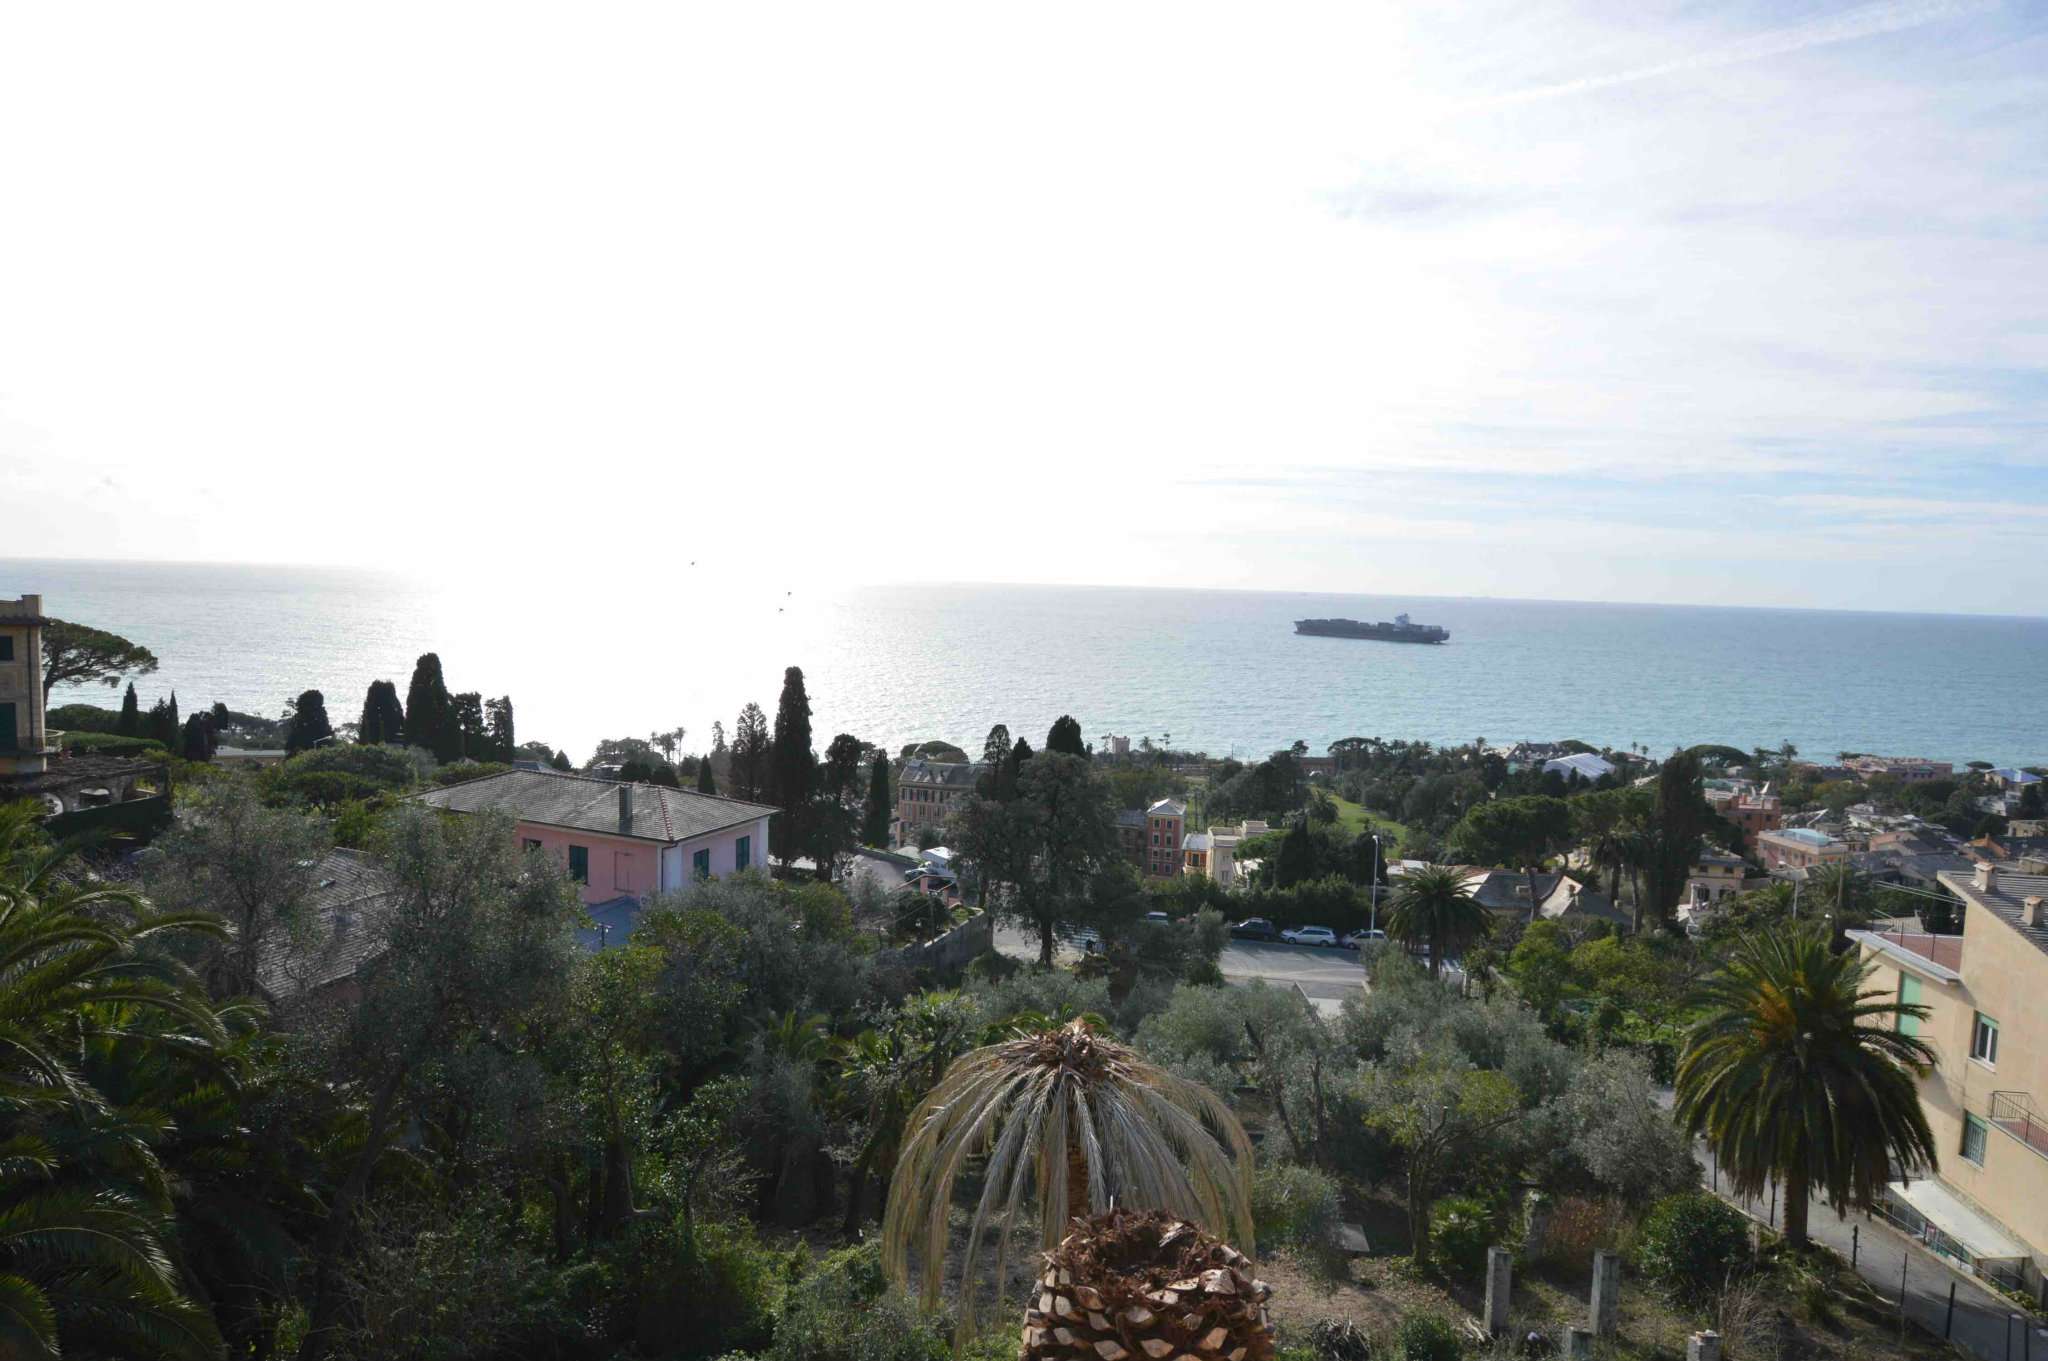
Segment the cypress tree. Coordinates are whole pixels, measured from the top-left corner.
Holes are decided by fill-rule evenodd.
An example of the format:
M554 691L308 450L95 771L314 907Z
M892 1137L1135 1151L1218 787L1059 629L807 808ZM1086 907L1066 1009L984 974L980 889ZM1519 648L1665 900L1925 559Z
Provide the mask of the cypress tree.
M997 784L997 798L1006 802L1015 797L1020 781L1023 766L1034 754L1026 739L1020 738L1011 746Z
M508 695L485 702L487 738L485 759L508 763L514 759L516 745L512 702Z
M573 770L573 764L564 751L558 749L554 753L549 763L552 769L565 772Z
M140 734L141 720L138 698L132 680L126 687L115 731L121 736L136 736Z
M440 759L450 759L455 751L451 743L455 737L450 698L443 676L441 663L437 654L430 652L419 656L409 685L402 722L403 733L410 744L428 749Z
M860 835L862 844L875 847L887 847L892 811L889 781L890 777L889 762L885 753L877 752L871 762L868 788L864 804Z
M385 744L402 742L404 737L404 712L399 700L394 682L387 680L374 680L368 688L358 729L358 741L365 744Z
M169 724L169 710L165 700L159 699L153 703L152 707L143 718L139 735L152 740L161 742L165 740L163 735Z
M482 696L477 692L463 692L453 696L451 701L452 737L450 753L444 756L437 752L437 757L445 761L450 759L477 760L484 758L486 731Z
M183 756L188 762L212 762L216 749L216 736L211 716L204 712L199 712L187 719L183 728Z
M312 748L334 735L324 704L324 695L318 689L309 689L301 694L294 703L286 744L287 753L293 755Z
M1047 736L1045 749L1050 752L1058 752L1084 758L1088 756L1078 721L1069 715L1063 715L1055 720Z
M699 793L716 796L718 792L710 758L708 754L699 759L696 788Z
M815 782L816 758L812 745L810 706L801 669L793 665L786 669L773 730L769 763L769 799L783 810L782 817L770 824L774 852L786 862L810 849L813 814L810 804Z

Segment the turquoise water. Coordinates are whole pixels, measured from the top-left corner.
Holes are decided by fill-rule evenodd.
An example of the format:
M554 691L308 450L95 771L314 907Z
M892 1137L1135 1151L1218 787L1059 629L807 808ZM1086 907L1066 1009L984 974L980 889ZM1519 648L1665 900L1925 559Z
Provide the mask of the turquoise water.
M772 711L785 664L805 667L820 742L839 730L891 745L937 736L975 749L996 720L1037 741L1056 715L1073 712L1088 735L1171 736L1174 745L1258 755L1301 737L1315 750L1348 734L1450 742L1573 737L1600 744L1795 743L1810 756L1850 749L2010 764L2048 763L2048 619L1144 589L1007 586L900 586L790 594L679 569L671 582L610 578L601 553L589 555L589 580L563 585L558 553L544 575L421 585L392 575L320 569L0 560L0 597L40 591L49 613L116 630L154 649L163 669L137 687L146 702L175 687L184 710L216 701L270 714L303 688L322 688L336 720L354 719L370 679L406 680L419 651L439 651L452 687L513 695L521 738L546 739L580 759L598 738L685 726L694 748L750 698ZM1308 614L1388 619L1399 610L1450 629L1450 644L1430 647L1296 636L1291 621Z

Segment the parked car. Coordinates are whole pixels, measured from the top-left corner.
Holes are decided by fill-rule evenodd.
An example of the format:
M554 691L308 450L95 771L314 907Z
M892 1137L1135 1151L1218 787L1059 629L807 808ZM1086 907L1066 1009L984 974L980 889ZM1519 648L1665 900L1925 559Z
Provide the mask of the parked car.
M1255 917L1246 919L1231 926L1230 931L1231 938L1264 941L1276 941L1280 939L1280 932L1269 919Z
M1281 933L1282 940L1299 945L1326 947L1337 947L1340 943L1336 934L1330 927L1310 925L1291 929Z
M1347 934L1340 942L1343 948L1356 950L1368 945L1377 946L1386 944L1388 939L1386 931L1377 929L1361 929Z
M1143 916L1142 920L1148 923L1167 925L1171 925L1171 918L1165 911L1147 911Z

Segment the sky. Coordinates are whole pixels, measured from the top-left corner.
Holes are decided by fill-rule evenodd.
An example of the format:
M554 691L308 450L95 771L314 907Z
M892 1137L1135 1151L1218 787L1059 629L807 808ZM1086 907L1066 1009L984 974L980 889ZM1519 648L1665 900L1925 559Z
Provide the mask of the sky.
M0 5L0 556L339 564L608 589L683 555L819 583L1006 580L2042 614L2048 528L2048 7L2019 3L1512 4L449 5Z

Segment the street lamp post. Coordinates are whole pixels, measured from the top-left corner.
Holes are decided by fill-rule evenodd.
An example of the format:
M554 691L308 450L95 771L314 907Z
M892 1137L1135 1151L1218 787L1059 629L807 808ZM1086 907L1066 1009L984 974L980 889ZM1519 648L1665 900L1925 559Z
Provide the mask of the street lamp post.
M1381 837L1375 832L1372 836L1375 848L1375 857L1372 880L1371 901L1369 908L1369 933L1377 930L1376 920L1381 860Z

